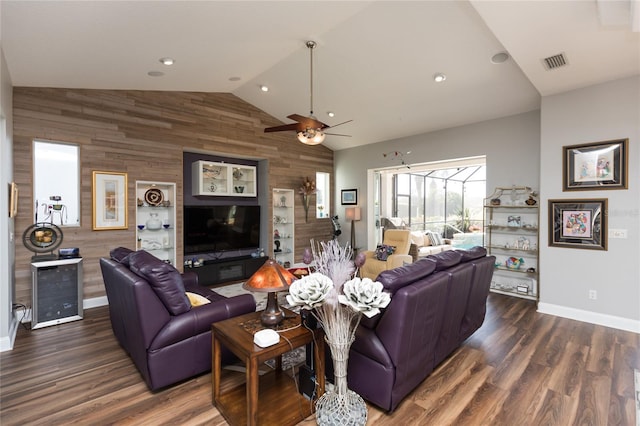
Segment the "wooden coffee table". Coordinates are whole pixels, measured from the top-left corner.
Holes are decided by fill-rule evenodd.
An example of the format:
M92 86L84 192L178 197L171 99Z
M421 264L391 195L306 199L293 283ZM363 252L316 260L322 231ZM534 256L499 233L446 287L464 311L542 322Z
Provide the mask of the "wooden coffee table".
M301 326L280 332L281 338L278 344L264 348L259 347L253 343L253 332L260 328L259 321L261 312L254 312L212 324L212 377L213 403L231 425L256 425L261 424L294 425L305 419L315 411L315 405L298 392L293 378L282 372L282 355L290 350L313 342L318 390L316 398L324 394L324 342L322 330L318 329L313 333ZM246 382L221 394L221 345L229 349L246 364ZM259 375L259 368L265 361L276 358L276 369L262 376ZM291 311L285 310L287 318L295 316L296 320L286 320L291 324L300 324L300 316Z

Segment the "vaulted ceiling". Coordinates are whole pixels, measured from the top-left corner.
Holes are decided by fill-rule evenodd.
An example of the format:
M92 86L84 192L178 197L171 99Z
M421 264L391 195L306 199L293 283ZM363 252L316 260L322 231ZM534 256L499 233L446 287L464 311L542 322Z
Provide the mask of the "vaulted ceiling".
M337 150L539 109L541 97L607 81L640 74L640 4L638 0L516 1L153 1L25 1L3 0L0 4L2 45L13 86L23 86L183 91L230 92L288 124L287 114L310 114L308 39L318 42L314 54L314 116L330 125L354 119L334 130L353 137L328 136L324 145ZM549 71L543 58L563 53L567 65ZM491 63L492 55L507 51L511 58L502 64ZM166 56L175 59L175 65L165 67L158 60ZM446 81L437 84L432 78L437 73L446 74ZM162 76L149 76L149 72L161 72ZM269 92L260 91L262 84L269 88Z

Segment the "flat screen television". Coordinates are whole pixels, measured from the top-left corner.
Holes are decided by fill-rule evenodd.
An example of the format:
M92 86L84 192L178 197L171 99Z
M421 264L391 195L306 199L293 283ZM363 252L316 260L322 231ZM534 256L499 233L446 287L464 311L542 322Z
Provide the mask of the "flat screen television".
M184 253L188 254L220 252L259 248L260 238L260 206L226 205L218 205L214 206L184 206Z

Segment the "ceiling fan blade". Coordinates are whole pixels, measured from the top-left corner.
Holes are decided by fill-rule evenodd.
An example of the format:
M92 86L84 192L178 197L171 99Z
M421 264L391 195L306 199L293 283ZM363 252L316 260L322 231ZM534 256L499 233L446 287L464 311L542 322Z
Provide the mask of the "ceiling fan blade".
M300 124L296 123L292 123L292 124L283 125L266 128L264 130L265 133L273 132L288 131L297 131Z
M341 125L346 124L353 121L354 120L350 120L330 126L327 128L334 128Z
M325 135L337 136L348 137L352 137L351 135L341 134L329 133L325 132L324 131Z
M307 128L320 129L328 128L329 126L313 118L309 117L302 116L298 114L293 114L286 117L292 120L297 121L302 124Z

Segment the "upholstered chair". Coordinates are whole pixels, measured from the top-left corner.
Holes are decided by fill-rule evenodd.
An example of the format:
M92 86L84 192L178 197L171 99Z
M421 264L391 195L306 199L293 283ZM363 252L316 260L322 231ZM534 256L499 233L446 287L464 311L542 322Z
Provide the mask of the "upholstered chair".
M411 242L409 230L397 229L388 229L384 234L383 245L392 247L396 247L392 254L389 254L385 260L378 260L385 256L378 256L377 251L365 251L366 260L364 264L360 269L360 276L363 278L368 278L375 280L380 272L402 266L413 262L412 256L409 253Z

